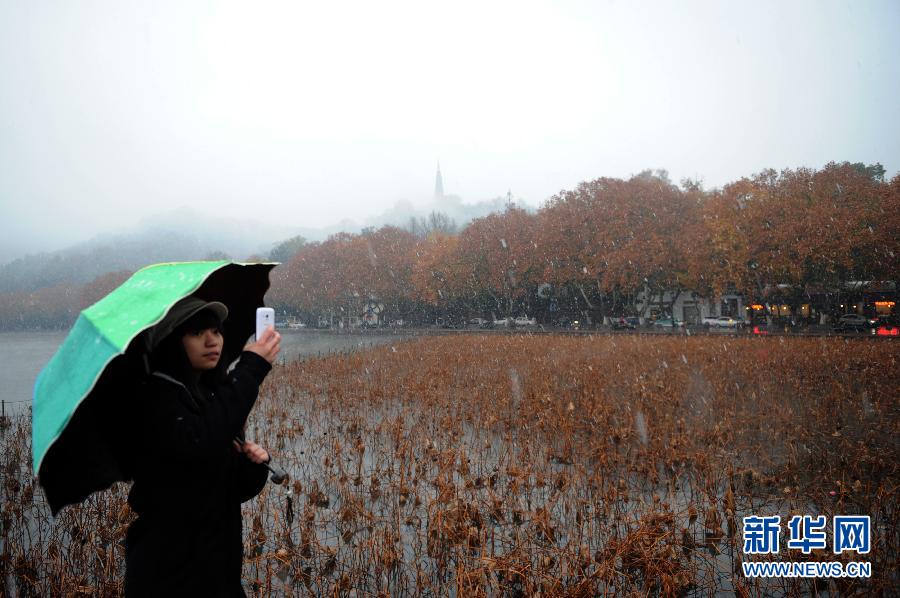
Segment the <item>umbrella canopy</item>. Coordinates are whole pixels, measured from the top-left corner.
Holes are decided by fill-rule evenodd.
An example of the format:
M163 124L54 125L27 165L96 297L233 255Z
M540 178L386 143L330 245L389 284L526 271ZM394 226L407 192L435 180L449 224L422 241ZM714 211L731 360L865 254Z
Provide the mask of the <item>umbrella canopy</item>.
M147 337L154 325L160 322L177 302L188 295L224 303L229 312L222 358L230 362L238 356L255 328L255 309L264 305L264 296L269 287L269 272L277 263L246 264L226 261L153 264L141 269L108 295L82 312L61 346L38 376L34 389L32 433L33 467L54 515L65 505L82 501L91 493L109 487L113 482L130 478L122 451L127 437L129 398L138 380L146 373Z

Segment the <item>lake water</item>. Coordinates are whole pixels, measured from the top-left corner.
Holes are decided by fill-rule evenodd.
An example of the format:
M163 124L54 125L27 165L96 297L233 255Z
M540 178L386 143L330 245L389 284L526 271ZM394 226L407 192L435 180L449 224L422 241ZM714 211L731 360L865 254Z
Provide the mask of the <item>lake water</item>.
M34 383L38 375L65 339L67 331L52 332L0 332L0 398L5 402L6 414L21 412L31 404ZM299 330L282 330L282 348L279 358L281 362L293 361L308 356L353 350L385 343L397 342L402 338L398 335L372 334L341 334L328 332Z

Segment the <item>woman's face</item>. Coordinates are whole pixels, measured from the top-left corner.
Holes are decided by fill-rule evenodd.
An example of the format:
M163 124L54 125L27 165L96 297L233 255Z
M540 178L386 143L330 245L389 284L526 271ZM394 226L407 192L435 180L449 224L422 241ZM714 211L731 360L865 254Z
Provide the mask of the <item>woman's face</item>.
M210 370L216 367L220 359L223 345L223 336L218 328L210 328L199 331L186 333L181 339L192 367L196 370Z

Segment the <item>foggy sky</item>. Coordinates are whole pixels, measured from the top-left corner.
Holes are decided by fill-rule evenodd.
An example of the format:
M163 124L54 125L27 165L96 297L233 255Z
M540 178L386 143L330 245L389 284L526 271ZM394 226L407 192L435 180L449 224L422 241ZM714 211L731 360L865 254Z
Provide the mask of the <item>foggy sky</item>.
M374 215L403 199L421 206L431 198L436 162L440 159L445 190L472 203L511 192L534 207L561 190L600 176L626 177L647 168L666 168L674 181L699 177L709 189L767 168L821 167L828 161L881 162L891 177L900 169L900 35L899 2L644 2L491 2L156 2L0 0L0 264L28 252L56 249L102 232L126 230L145 217L182 206L225 216L313 228Z

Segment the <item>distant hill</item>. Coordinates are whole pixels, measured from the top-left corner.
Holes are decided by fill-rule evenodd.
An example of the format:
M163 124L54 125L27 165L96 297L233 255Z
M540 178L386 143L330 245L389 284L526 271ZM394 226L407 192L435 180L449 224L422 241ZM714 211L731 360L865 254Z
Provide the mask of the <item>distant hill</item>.
M230 258L240 260L253 256L267 258L272 248L283 240L299 234L307 238L327 236L327 231L266 225L262 223L220 218L211 218L188 209L180 209L143 220L134 230L117 234L103 234L61 250L28 255L0 266L0 292L28 292L63 283L84 284L106 273L125 270L132 271L155 262Z
M423 218L433 211L444 213L461 229L471 220L503 209L506 200L499 198L466 205L456 196L448 196L416 209L409 201L400 201L387 210L360 223L346 219L326 228L310 228L273 225L260 222L207 216L185 208L163 213L141 221L133 230L114 234L102 234L85 241L57 251L30 254L0 266L0 293L29 292L61 284L84 284L110 272L134 271L150 263L210 259L247 259L253 256L267 260L273 248L283 241L299 235L309 242L321 241L338 232L358 233L362 228L388 225L408 227L411 218Z

